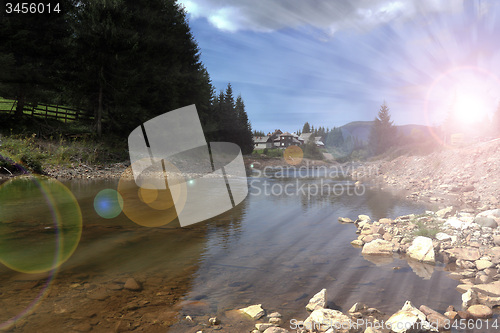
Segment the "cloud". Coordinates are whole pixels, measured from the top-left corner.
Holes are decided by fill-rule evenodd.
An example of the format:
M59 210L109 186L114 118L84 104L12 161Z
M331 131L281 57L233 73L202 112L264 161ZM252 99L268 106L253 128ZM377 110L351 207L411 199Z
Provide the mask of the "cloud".
M463 8L463 1L435 0L401 0L397 1L383 0L312 0L308 1L300 0L274 0L270 1L260 0L180 0L181 5L185 7L192 19L205 18L214 26L222 31L235 32L245 30L261 32L270 32L286 28L296 28L304 26L311 26L322 30L332 36L336 31L353 28L364 31L380 24L396 20L405 20L410 19L419 13L426 14L448 12L455 12Z

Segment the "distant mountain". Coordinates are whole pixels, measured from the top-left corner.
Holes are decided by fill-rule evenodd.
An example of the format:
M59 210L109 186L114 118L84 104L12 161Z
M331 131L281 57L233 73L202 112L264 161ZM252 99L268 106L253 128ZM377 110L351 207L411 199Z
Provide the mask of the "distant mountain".
M348 136L357 137L359 141L368 142L371 129L374 121L355 121L344 125L340 127L345 140ZM427 131L427 126L421 125L410 124L406 125L396 126L399 133L403 133L405 135L410 135L414 131L420 131L424 132Z

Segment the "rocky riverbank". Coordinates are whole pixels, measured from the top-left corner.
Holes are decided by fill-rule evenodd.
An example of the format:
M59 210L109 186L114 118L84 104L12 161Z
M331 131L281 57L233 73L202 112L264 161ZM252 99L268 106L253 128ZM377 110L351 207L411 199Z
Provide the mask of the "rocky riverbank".
M390 161L378 161L365 164L352 174L353 179L372 183L390 189L406 192L409 199L437 203L443 206L452 205L456 207L480 210L485 210L497 207L500 203L498 196L500 188L500 139L461 148L450 148L424 156L402 156Z
M438 316L443 320L447 319L452 325L455 321L491 318L496 307L500 306L500 228L500 209L489 210L474 214L469 210L459 210L451 206L434 212L429 211L421 215L407 215L392 219L384 218L373 222L368 215L359 215L355 221L345 217L339 217L339 223L355 223L358 237L350 243L354 246L362 248L361 253L367 260L378 262L384 257L391 257L395 254L406 255L409 264L418 276L430 280L434 264L443 263L451 278L461 281L456 290L462 293L462 309L455 309L450 306L445 314L430 312L432 317Z

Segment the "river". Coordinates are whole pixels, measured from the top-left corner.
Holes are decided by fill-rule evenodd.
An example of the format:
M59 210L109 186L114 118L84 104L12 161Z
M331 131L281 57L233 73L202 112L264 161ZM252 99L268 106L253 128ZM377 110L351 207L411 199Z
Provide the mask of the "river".
M395 313L409 299L417 307L423 304L443 313L450 304L460 308L461 298L455 288L458 283L450 278L442 265L408 264L404 258L363 258L360 249L351 246L350 241L356 238L355 225L337 223L338 216L355 219L358 214L367 214L374 220L386 217L391 218L412 213L424 213L428 207L405 200L402 196L363 186L356 188L352 183L326 171L319 173L311 171L277 173L276 169L268 174L257 173L248 178L250 194L242 203L231 211L202 223L183 228L171 225L161 228L148 228L133 223L123 213L112 219L103 219L94 210L94 198L102 189L116 189L118 181L73 181L65 183L75 197L82 212L83 234L76 250L62 266L49 284L40 283L28 290L15 287L3 292L2 304L11 309L3 314L3 320L19 314L35 300L32 313L18 319L19 331L41 325L53 325L65 329L86 320L92 321L94 329L113 327L124 314L123 305L146 300L134 313L141 315L167 308L172 302L170 324L187 315L204 318L217 315L230 331L237 332L248 324L234 319L230 310L260 303L268 312L281 312L286 328L291 319L303 320L308 316L305 307L310 297L323 288L328 290L328 307L346 312L355 302L362 302L387 314ZM4 267L0 272L3 289L31 281ZM129 277L134 277L143 287L143 291L129 294L117 287L116 295L113 286ZM96 303L83 297L103 287L108 297ZM196 328L181 322L171 326L168 332L196 332ZM14 306L13 298L21 289L25 300ZM87 311L96 312L91 315L77 317L75 313ZM62 309L60 315L53 315L58 303ZM168 302L158 302L162 295L167 295ZM36 299L42 291L46 295Z

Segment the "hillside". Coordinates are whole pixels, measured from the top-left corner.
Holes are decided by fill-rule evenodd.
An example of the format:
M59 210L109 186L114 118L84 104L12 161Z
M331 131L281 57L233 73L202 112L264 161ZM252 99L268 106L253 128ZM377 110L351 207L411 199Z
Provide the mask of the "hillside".
M364 179L395 190L402 190L407 192L407 196L411 199L437 203L441 206L446 205L476 209L496 208L499 203L500 182L498 178L500 174L500 138L484 143L479 143L465 147L444 150L424 156L402 156L390 161L380 161L365 165L358 174L353 175L355 179Z
M372 124L373 126L373 121L355 121L344 125L340 127L344 138L350 137L357 137L361 141L368 142L371 129ZM423 125L410 124L397 126L398 132L406 135L410 135L414 131L426 131L427 127Z

